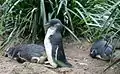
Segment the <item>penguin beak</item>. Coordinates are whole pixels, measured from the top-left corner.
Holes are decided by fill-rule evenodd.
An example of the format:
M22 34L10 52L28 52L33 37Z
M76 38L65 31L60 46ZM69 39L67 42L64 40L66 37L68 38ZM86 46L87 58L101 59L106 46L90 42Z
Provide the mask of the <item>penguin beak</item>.
M46 23L45 25L50 25L50 23Z
M47 28L50 27L50 23L46 23L45 25Z

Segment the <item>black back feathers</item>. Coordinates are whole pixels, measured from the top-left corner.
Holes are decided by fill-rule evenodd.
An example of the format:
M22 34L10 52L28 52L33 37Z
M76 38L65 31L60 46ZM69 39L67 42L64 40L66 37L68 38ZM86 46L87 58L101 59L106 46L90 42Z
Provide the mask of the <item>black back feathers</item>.
M99 58L103 60L110 60L111 56L112 56L112 52L113 48L112 45L108 44L108 42L102 39L103 40L99 40L95 42L92 46L90 50L90 56L94 58Z
M7 56L13 59L15 58L18 62L21 62L24 61L22 62L26 61L30 61L30 63L33 57L38 57L39 58L45 54L45 50L43 46L35 44L22 44L24 45L19 45L14 47L10 47L5 53L5 56Z

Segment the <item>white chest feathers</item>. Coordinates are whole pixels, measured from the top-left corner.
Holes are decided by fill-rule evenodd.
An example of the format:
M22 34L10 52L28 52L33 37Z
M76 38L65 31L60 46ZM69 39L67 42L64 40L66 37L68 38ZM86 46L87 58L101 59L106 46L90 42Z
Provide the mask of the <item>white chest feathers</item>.
M54 27L50 27L47 31L44 41L44 44L47 56L48 60L48 61L52 66L52 67L56 68L57 66L57 65L54 61L52 55L52 47L49 37L55 33L56 32L56 28Z

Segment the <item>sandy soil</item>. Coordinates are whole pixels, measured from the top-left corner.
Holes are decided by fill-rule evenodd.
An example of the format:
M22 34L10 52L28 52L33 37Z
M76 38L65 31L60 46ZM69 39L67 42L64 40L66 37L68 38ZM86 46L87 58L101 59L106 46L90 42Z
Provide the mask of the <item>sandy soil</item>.
M87 42L82 42L82 45L76 42L71 43L67 42L65 43L64 44L65 52L68 60L73 66L73 68L63 68L51 69L47 68L43 65L42 64L38 64L26 62L22 64L19 63L14 60L12 60L8 58L1 56L0 57L0 74L120 74L117 70L113 68L113 67L108 70L104 73L102 73L105 68L109 65L109 63L98 59L94 59L89 56L89 50L91 46L91 44Z

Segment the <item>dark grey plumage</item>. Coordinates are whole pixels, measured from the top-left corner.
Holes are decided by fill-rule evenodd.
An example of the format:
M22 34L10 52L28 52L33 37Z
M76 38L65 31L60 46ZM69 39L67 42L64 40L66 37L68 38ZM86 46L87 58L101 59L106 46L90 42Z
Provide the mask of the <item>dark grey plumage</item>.
M111 44L108 44L108 42L102 39L103 40L99 40L95 42L92 46L90 50L90 56L93 58L98 58L104 60L110 60L112 55L113 48Z
M62 67L69 67L73 66L69 63L68 62L65 55L62 41L62 37L61 33L63 26L60 20L56 19L53 19L49 22L48 23L49 27L48 27L46 35L44 41L45 48L48 58L48 60L53 67L56 68L57 66Z
M17 61L22 63L23 62L27 61L31 62L35 62L36 63L40 61L40 57L43 56L45 57L44 60L46 59L45 54L45 50L43 46L35 44L24 44L22 45L18 45L14 47L10 47L5 53L5 56L7 56L13 59L15 58Z

